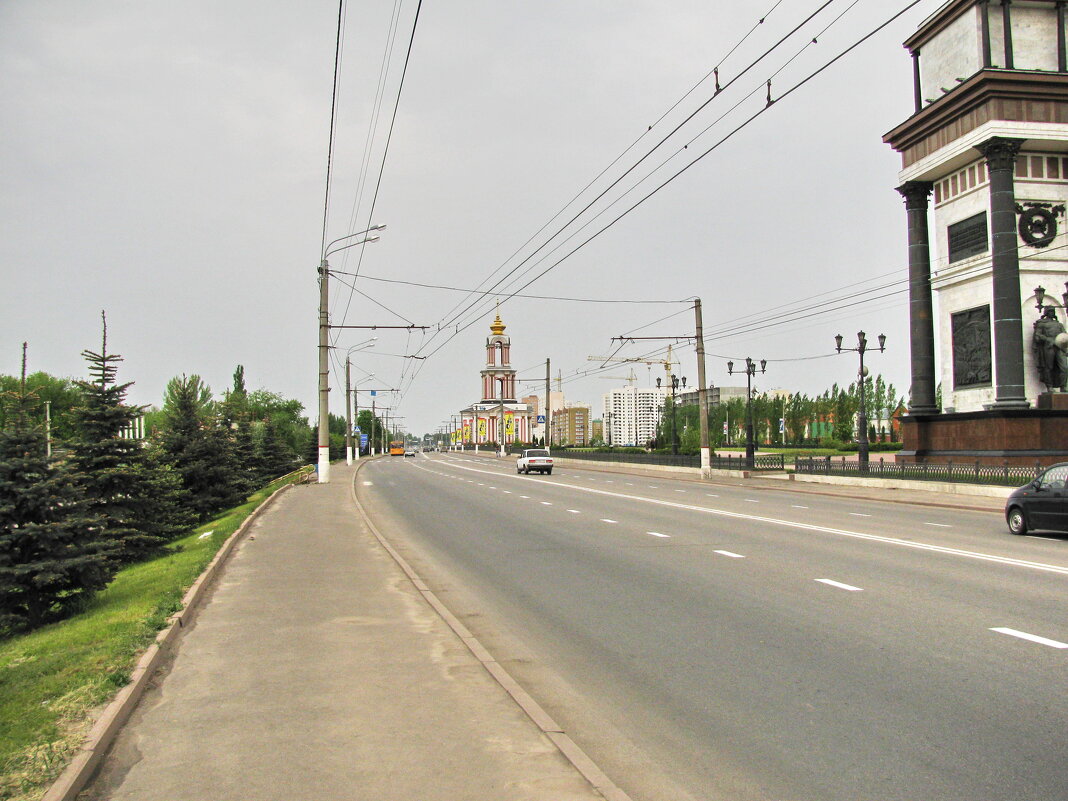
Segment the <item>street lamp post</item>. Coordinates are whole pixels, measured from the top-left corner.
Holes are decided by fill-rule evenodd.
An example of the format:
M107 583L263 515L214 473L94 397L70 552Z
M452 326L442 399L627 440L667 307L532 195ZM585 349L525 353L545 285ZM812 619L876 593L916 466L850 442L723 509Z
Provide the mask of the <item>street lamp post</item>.
M671 396L672 400L671 407L671 419L672 423L671 442L673 456L678 454L678 442L676 426L676 392L680 386L685 389L687 380L686 377L679 377L673 374L670 376L671 386ZM657 389L661 388L661 379L657 377Z
M346 353L346 373L345 404L346 426L346 464L351 465L353 461L353 431L352 406L353 391L351 380L351 362L350 357L352 352L369 347L373 347L377 337L372 337L371 339L349 348ZM367 374L368 379L374 374ZM355 457L359 458L358 449Z
M749 469L753 469L755 462L754 424L752 414L752 377L757 373L757 365L750 357L746 357L745 373L747 378L746 427L746 464ZM760 372L765 374L767 361L762 359L759 363ZM728 361L728 374L733 375L734 361Z
M377 224L368 229L341 237L329 243L324 249L318 270L320 287L319 322L319 356L318 360L319 380L318 473L318 483L329 483L329 478L329 318L329 271L328 256L348 248L379 240L376 235L343 245L339 243L385 228L385 224Z
M864 353L868 350L865 332L861 331L858 334L858 346L854 348L842 348L843 335L835 335L836 349L839 354L844 350L858 352L860 363L858 375L859 379L858 442L858 461L862 472L866 472L869 464L869 443L865 396L865 385L868 371L864 364ZM878 336L880 353L884 351L886 337L883 333Z

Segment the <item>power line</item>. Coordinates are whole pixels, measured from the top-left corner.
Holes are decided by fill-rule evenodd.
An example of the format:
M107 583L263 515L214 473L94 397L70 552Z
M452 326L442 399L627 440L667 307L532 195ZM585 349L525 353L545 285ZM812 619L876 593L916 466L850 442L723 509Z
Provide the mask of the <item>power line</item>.
M648 305L661 304L674 304L688 301L682 300L643 300L621 299L578 298L555 296L527 295L513 295L517 298L603 304L644 304ZM410 281L369 276L365 274L361 278L366 281L370 281L465 293L471 294L490 295L496 294L490 292L464 288ZM356 274L337 271L332 269L330 274L338 274L354 276Z
M378 172L375 188L367 218L367 227L370 227L381 185L386 161L393 132L412 51L423 0L418 1L412 25L411 33L395 100L394 106ZM351 305L352 293L350 293L342 319L342 324L346 320L349 309ZM364 249L361 247L356 269L357 278L362 264Z
M684 125L702 110L726 88L746 74L771 53L791 37L835 0L827 0L819 8L782 38L762 55L752 62L724 87L717 86L716 92L701 105L617 178L582 209L574 215L517 265L510 270L494 285L493 290L498 288L532 258L565 230L592 206L670 138ZM609 169L627 152L631 149L632 145L560 210L552 219L556 219L565 210ZM465 310L453 315L453 311L463 303L458 304L441 319L452 316L444 326L451 325L477 305L477 300L471 303ZM490 278L502 269L506 263L520 251L522 247L491 274ZM538 233L544 230L552 221L551 219ZM527 243L531 241L539 234L535 234Z

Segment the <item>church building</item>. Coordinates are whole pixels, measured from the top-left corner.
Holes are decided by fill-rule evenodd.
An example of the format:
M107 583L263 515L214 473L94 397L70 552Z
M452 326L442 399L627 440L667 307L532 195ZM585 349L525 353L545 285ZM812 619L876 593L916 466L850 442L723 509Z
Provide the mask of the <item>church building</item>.
M498 313L490 328L491 334L486 341L486 363L481 372L481 400L460 411L462 426L462 443L479 446L489 444L500 445L502 431L504 444L529 443L532 438L532 410L530 405L517 401L516 371L511 365L511 350L510 337L504 334L506 327Z

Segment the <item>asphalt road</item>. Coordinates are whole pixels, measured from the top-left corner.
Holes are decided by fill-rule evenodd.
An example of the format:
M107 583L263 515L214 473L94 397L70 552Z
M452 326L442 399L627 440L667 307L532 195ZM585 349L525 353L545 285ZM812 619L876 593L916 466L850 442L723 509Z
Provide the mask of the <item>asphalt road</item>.
M1068 538L1012 538L998 514L846 499L807 493L559 468L550 476L517 476L511 462L453 454L368 463L357 476L357 493L371 515L451 609L617 783L636 799L769 799L794 801L1068 799L1068 622L1063 611L1068 588Z

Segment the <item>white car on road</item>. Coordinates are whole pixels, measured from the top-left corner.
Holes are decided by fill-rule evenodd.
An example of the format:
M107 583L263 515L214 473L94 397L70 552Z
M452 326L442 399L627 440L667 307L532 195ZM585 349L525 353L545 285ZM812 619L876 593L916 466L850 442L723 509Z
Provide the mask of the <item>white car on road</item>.
M526 449L517 461L517 474L530 473L534 471L551 475L553 466L553 459L547 449Z

